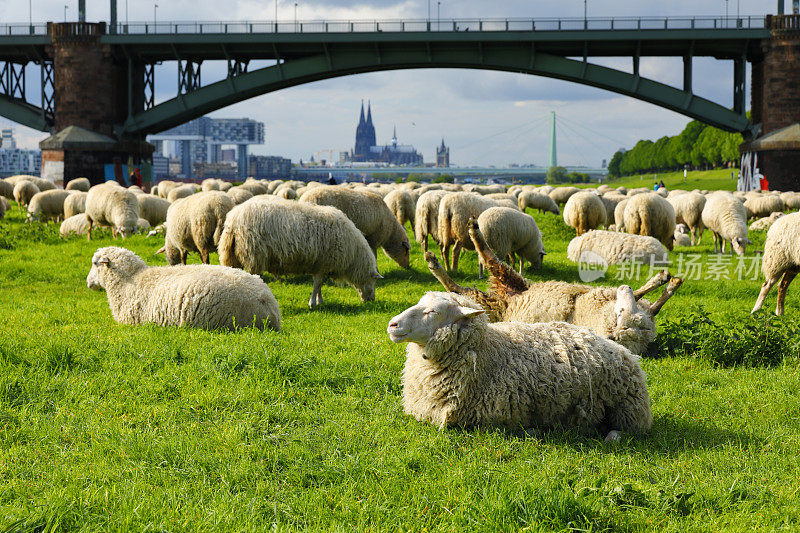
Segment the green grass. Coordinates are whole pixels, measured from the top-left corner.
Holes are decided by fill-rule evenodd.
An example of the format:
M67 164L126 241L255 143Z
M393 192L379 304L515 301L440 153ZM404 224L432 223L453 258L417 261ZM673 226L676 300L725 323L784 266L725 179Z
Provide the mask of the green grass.
M708 171L691 171L684 181L683 172L653 173L622 177L617 179L607 181L608 185L615 187L624 186L628 188L643 187L652 188L654 182L663 180L665 185L669 189L676 189L691 190L696 189L705 190L727 190L732 191L736 190L737 180L730 177L732 171L737 175L735 169L717 169ZM576 185L580 187L597 187L596 183L589 185Z
M363 305L350 287L325 286L326 306L312 313L305 307L312 288L308 277L268 281L284 313L281 333L244 330L234 333L115 324L103 293L85 288L91 255L99 246L122 244L106 235L90 243L80 238L60 240L55 226L26 225L13 209L0 224L0 308L5 310L0 327L0 531L143 530L372 530L487 531L618 530L709 531L796 530L800 521L800 422L800 367L794 346L774 366L724 367L692 354L644 359L655 422L650 434L614 446L569 432L510 434L499 431L439 430L403 414L400 401L404 346L391 344L384 330L390 318L438 287L414 244L411 271L402 270L380 253L377 302ZM761 281L724 282L688 280L659 316L662 323L692 316L698 304L718 323L746 324ZM537 279L578 280L575 265L566 259L566 246L573 234L556 215L537 215L549 254ZM136 235L123 243L155 266L164 258L152 254L162 243ZM467 253L457 281L475 282L476 256ZM800 314L800 297L789 292L786 325ZM698 250L707 265L710 238ZM636 286L649 276L647 270L628 284ZM751 235L757 250L763 246L762 235Z

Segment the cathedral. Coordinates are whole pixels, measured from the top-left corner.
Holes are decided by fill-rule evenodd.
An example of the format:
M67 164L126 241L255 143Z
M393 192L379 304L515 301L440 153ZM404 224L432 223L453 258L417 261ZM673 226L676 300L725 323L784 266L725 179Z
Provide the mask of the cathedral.
M350 155L350 162L363 162L386 163L392 165L423 165L422 155L417 152L413 146L407 145L399 145L397 141L396 126L393 134L392 143L388 145L377 145L376 140L375 128L372 121L371 108L369 102L366 117L365 116L362 100L360 119L356 131L355 146Z

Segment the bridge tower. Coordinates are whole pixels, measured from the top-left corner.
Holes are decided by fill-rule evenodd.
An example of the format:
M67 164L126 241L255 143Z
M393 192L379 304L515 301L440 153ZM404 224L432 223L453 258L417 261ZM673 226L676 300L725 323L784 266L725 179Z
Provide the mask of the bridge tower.
M550 132L549 143L548 164L548 168L557 166L556 126L556 115L553 110L550 115Z

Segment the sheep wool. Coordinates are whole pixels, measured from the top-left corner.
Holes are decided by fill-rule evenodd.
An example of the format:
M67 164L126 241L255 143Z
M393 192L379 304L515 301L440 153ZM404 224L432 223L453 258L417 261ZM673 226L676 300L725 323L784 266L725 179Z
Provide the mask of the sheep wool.
M86 236L91 239L91 230L93 225L108 226L112 227L112 235L115 239L118 232L124 238L136 232L139 218L139 207L136 195L117 185L108 183L91 187L86 199L86 213L89 219L89 231Z
M761 195L758 197L750 198L745 201L743 206L747 209L748 218L758 218L768 216L774 212L780 212L784 211L785 207L784 203L780 196L770 195Z
M482 212L497 205L494 200L474 193L464 192L453 192L443 197L440 203L438 217L438 233L440 241L440 251L445 263L446 268L450 271L450 248L454 245L452 265L452 270L457 270L461 249L473 250L474 249L469 233L469 220L480 216ZM479 278L482 274L482 265L479 264Z
M614 221L615 231L620 232L625 232L624 217L624 212L628 202L628 198L620 201L616 206L614 212Z
M14 184L11 183L3 179L0 179L0 196L1 196L9 200L14 200Z
M493 207L481 213L477 220L478 225L488 244L498 256L504 258L510 255L519 257L519 273L523 274L523 263L527 260L533 269L541 269L543 257L546 253L542 241L541 233L533 217L517 210L505 207Z
M235 205L233 201L226 193L219 191L204 191L192 195L172 204L168 209L166 220L165 255L169 264L174 265L179 263L186 264L187 256L189 252L198 252L203 263L210 264L210 253L216 251L227 214Z
M138 203L140 217L147 220L151 226L156 226L166 221L167 213L171 203L167 200L151 195L140 194L136 196Z
M754 231L768 231L769 229L776 220L781 217L784 216L784 212L775 212L769 216L761 218L754 222L749 226L749 230Z
M112 315L117 322L124 324L154 323L163 326L194 327L208 329L250 327L280 330L281 318L278 304L269 288L260 277L236 269L214 265L197 265L170 267L148 267L142 259L127 249L116 247L99 248L92 258L92 267L87 278L87 287L97 290L105 289Z
M415 226L415 202L409 193L404 190L399 189L389 192L383 199L386 204L395 216L400 225L404 227L407 222L413 230Z
M33 182L26 180L19 180L14 187L13 195L20 208L25 207L29 204L31 200L40 190Z
M91 186L90 182L87 178L83 177L79 177L68 181L65 189L83 192L88 192Z
M646 377L640 366L639 358L626 349L583 328L564 323L537 324L507 323L489 324L481 307L467 297L446 293L427 293L417 304L391 320L388 330L392 342L408 342L403 377L403 406L406 413L440 427L500 427L514 430L522 428L576 428L587 433L599 430L610 440L618 440L619 432L644 433L651 427L652 419Z
M252 193L245 189L242 189L237 186L228 189L226 192L233 200L236 205L238 205L254 197Z
M426 191L421 194L416 202L414 232L416 241L421 243L423 252L428 250L428 235L432 236L435 242L439 243L438 230L438 216L439 206L443 197L449 193L446 191L438 189L432 189Z
M606 216L606 209L605 205L598 195L592 191L582 191L569 197L564 207L563 216L565 223L576 230L579 236L590 230L603 226L607 223Z
M60 220L64 219L64 204L66 199L70 196L70 192L62 189L54 189L45 191L38 193L32 197L28 205L27 212L30 219L41 221Z
M668 253L665 247L653 237L614 232L610 231L594 230L572 239L568 246L567 254L569 259L574 262L585 262L587 252L591 252L602 258L608 266L626 262L638 262L655 265L667 265L669 261Z
M64 218L65 220L77 214L85 213L86 199L89 193L76 190L73 191L64 201Z
M757 300L752 312L756 312L762 307L764 300L775 283L781 281L778 291L776 310L776 315L782 315L784 311L785 296L789 286L800 270L800 213L793 213L777 219L769 229L765 243L761 269L766 280L763 284Z
M676 221L674 208L668 201L659 195L652 192L643 193L633 195L628 201L623 214L625 231L634 234L651 236L657 239L670 251L673 246L673 238Z
M193 195L196 191L192 184L184 184L186 185L181 185L170 190L166 198L170 203L174 203L176 201Z
M80 213L67 218L61 223L59 232L62 237L66 237L72 235L84 235L88 233L89 229L89 221L88 216L84 213Z
M747 211L743 204L731 194L723 191L717 191L707 197L707 200L702 212L702 224L712 231L716 254L721 241L721 250L724 254L726 241L731 243L731 250L740 255L744 254L747 246L750 242L747 236Z
M519 209L524 212L526 208L537 209L540 213L545 212L550 212L556 215L560 215L559 207L551 197L544 193L530 190L522 190L517 197Z
M692 245L699 244L702 237L702 233L704 228L702 221L702 212L706 202L705 196L695 192L684 192L681 194L668 197L667 200L672 206L674 210L677 224L684 224L689 228L691 236L690 243Z

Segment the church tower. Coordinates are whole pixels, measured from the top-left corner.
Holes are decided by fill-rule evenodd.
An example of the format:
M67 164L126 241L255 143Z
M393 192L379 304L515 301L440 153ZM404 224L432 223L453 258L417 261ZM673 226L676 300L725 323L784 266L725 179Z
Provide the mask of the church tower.
M443 137L441 144L436 150L437 162L436 167L450 167L450 152L449 147L446 146Z
M371 113L369 123L365 118L365 116L362 99L360 117L356 132L355 145L353 152L353 161L367 161L370 151L370 146L374 146L374 142L370 142L369 134L371 119ZM372 134L374 138L374 127L372 127Z

